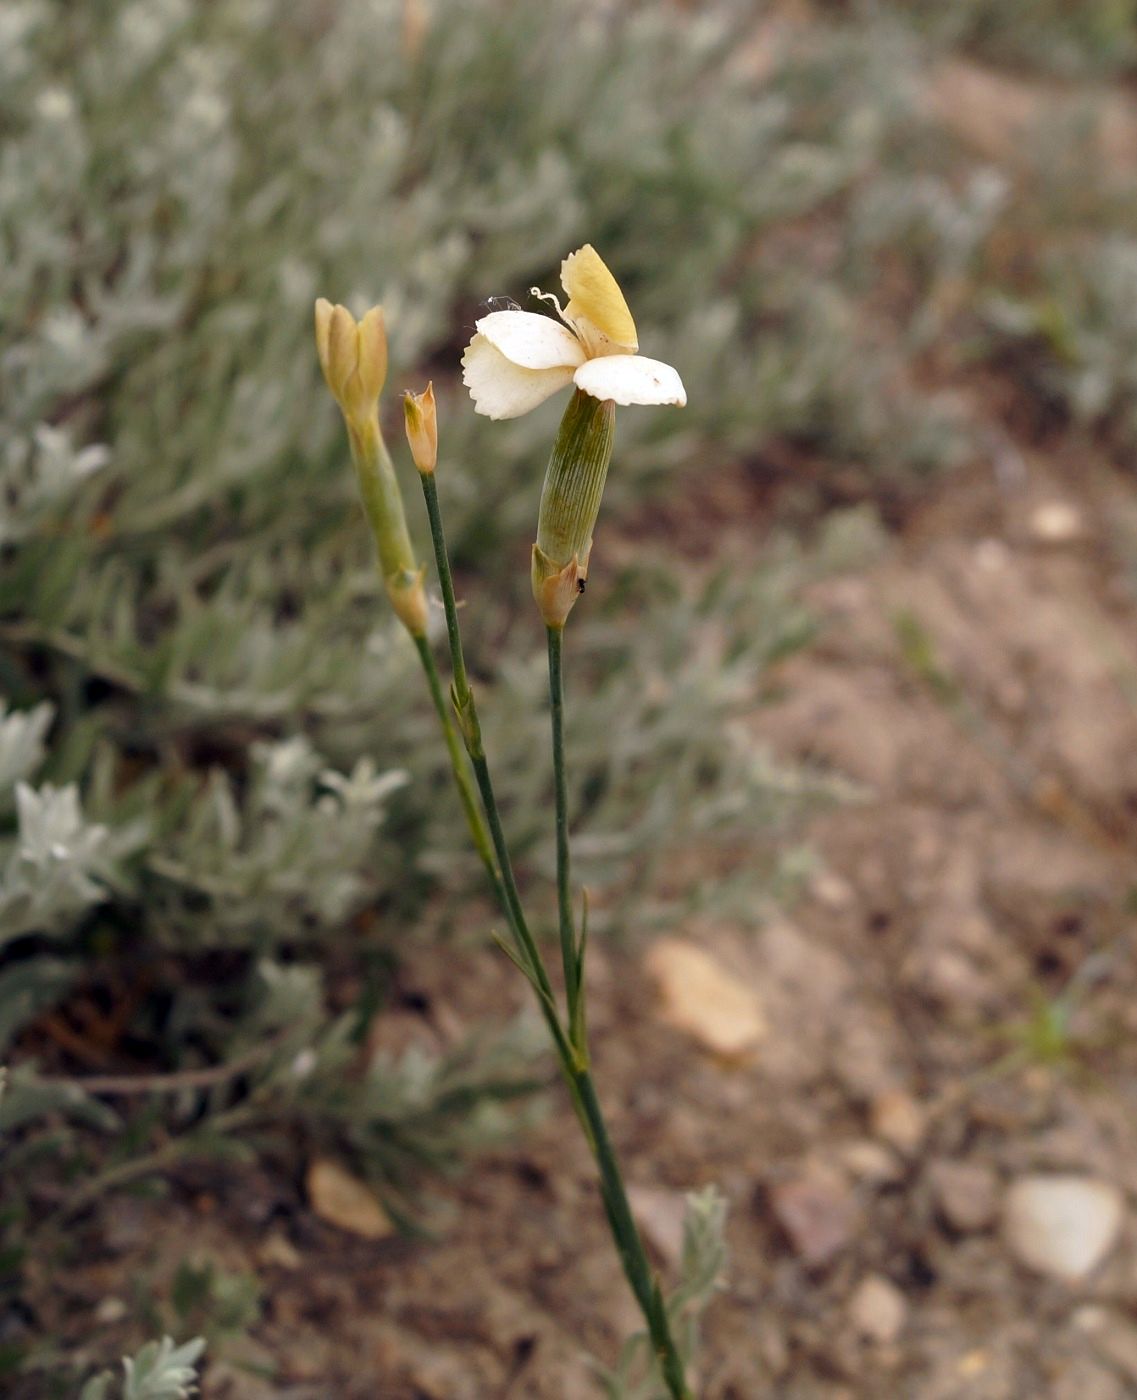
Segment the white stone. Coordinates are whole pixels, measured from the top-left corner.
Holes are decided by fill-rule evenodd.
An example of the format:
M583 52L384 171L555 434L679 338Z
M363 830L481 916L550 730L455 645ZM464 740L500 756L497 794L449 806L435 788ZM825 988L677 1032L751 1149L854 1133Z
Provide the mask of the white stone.
M1083 1280L1105 1257L1115 1242L1122 1223L1123 1199L1115 1186L1091 1177L1057 1174L1026 1176L1013 1183L1006 1194L1003 1212L1005 1239L1017 1260L1034 1271L1073 1283Z
M1051 500L1037 506L1031 515L1029 528L1034 538L1041 543L1054 544L1068 543L1082 536L1085 531L1084 521L1077 509L1069 503L1058 500Z
M874 1274L865 1277L853 1293L849 1306L850 1318L859 1334L868 1339L883 1345L895 1342L904 1326L908 1306L903 1295L887 1278Z

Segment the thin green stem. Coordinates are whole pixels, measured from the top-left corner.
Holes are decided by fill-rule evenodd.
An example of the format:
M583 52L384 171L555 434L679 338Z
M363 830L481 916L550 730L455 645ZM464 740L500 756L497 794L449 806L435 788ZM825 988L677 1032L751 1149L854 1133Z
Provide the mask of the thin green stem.
M576 1027L576 1005L582 989L571 898L570 859L567 807L567 788L564 737L563 629L549 625L547 629L548 662L555 796L557 891L561 951L568 1006L570 1035Z
M451 657L455 696L460 705L469 696L470 691L460 634L452 574L445 539L434 473L421 474L422 487L429 519L439 581L443 599Z
M556 1010L556 1000L540 951L528 925L518 890L482 741L477 711L464 660L456 600L435 479L432 473L420 473L445 613L453 672L452 699L480 794L500 878L495 887L523 964L534 984L544 1017L562 1062L579 1115L581 1111L571 1079L572 1056L570 1046Z
M692 1400L659 1288L655 1281L634 1218L589 1069L582 1020L574 1016L577 995L582 995L571 906L563 727L563 682L560 632L550 628L549 653L557 811L558 903L570 1016L568 1034L562 1024L544 961L527 923L513 871L483 744L476 707L464 661L456 603L434 474L421 475L445 612L454 678L452 694L460 731L472 764L500 874L497 891L514 937L523 969L527 969L555 1047L572 1102L599 1169L603 1203L626 1276L646 1320L651 1340L672 1400Z
M437 666L426 638L422 635L413 637L427 680L428 686L444 735L460 800L475 847L499 902L504 902L504 893L490 840L476 794L470 780L469 762L447 704Z
M662 1297L653 1275L630 1207L618 1161L610 1139L589 1067L582 1017L577 1019L577 1001L584 997L582 957L577 948L571 898L570 859L567 806L567 784L564 729L563 627L547 627L549 683L555 794L557 885L561 949L569 1003L569 1028L578 1067L574 1075L600 1173L606 1212L628 1281L647 1322L652 1343L670 1393L677 1400L689 1400L690 1396Z
M604 1205L626 1276L647 1323L654 1351L673 1400L694 1400L684 1375L684 1368L672 1335L665 1305L651 1269L627 1196L619 1163L612 1145L590 1071L586 1068L578 1071L575 1076L581 1104L590 1129L594 1154L600 1171Z

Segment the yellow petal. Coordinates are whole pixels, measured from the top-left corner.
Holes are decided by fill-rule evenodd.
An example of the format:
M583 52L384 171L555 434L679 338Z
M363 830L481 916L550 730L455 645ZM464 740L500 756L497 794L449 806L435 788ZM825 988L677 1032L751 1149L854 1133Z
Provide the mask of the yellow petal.
M327 348L329 384L341 407L347 410L346 401L350 393L349 383L358 366L359 354L358 328L354 318L346 308L337 304L333 309L329 319Z
M569 299L564 312L566 319L574 323L584 320L618 349L634 352L638 347L638 337L633 319L617 281L591 244L587 244L563 260L561 272L562 285Z
M321 366L326 379L329 375L329 344L330 326L333 310L332 304L326 298L318 298L315 304L315 331L318 355Z
M377 306L370 309L359 324L359 373L362 393L367 400L373 401L380 396L386 379L388 354L384 317L382 307Z

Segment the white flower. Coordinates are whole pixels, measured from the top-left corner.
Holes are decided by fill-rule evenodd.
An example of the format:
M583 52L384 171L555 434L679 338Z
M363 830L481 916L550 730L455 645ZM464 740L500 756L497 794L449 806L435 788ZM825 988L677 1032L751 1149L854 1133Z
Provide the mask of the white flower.
M463 376L477 411L494 419L514 418L528 412L569 383L596 398L622 404L686 404L685 389L674 367L639 355L636 328L619 285L590 243L570 255L562 262L561 281L568 300L563 309L554 294L532 293L553 303L564 325L546 315L518 310L493 311L476 322L476 333L463 355Z

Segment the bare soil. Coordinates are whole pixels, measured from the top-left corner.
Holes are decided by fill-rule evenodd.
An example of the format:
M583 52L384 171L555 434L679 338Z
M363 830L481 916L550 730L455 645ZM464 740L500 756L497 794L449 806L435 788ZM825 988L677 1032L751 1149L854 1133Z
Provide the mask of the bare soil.
M707 1400L909 1397L920 1400L1118 1400L1137 1393L1137 1234L1130 1219L1102 1267L1077 1286L1045 1280L1014 1261L1000 1224L1004 1190L1029 1170L1086 1171L1137 1194L1137 1011L1132 954L1137 812L1137 617L1126 534L1137 513L1132 483L1083 453L1022 458L1010 475L985 462L945 482L864 569L817 584L810 600L824 622L816 645L782 664L748 721L755 745L847 777L860 795L813 818L807 836L820 861L805 898L757 931L695 922L682 930L758 991L771 1029L749 1063L722 1064L666 1022L638 947L597 946L590 976L597 1074L631 1183L640 1188L665 1273L682 1191L717 1181L730 1200L730 1276L709 1314L698 1391ZM432 1186L437 1238L362 1241L317 1220L288 1169L215 1166L178 1172L163 1203L110 1196L84 1228L86 1262L62 1281L45 1268L36 1302L97 1344L115 1331L114 1298L136 1306L131 1279L158 1284L190 1250L260 1279L263 1305L248 1337L214 1349L202 1393L220 1400L268 1397L406 1400L580 1400L596 1394L585 1353L609 1359L639 1320L611 1252L588 1155L564 1100L553 1090L547 1120L517 1146L473 1163L456 1182ZM457 948L445 961L412 952L402 978L415 994L394 1035L442 1039L492 1004L507 1013L522 995L491 950ZM710 497L751 510L767 488L740 469L724 476ZM1055 1042L1028 1035L1046 1006L1070 1011Z

